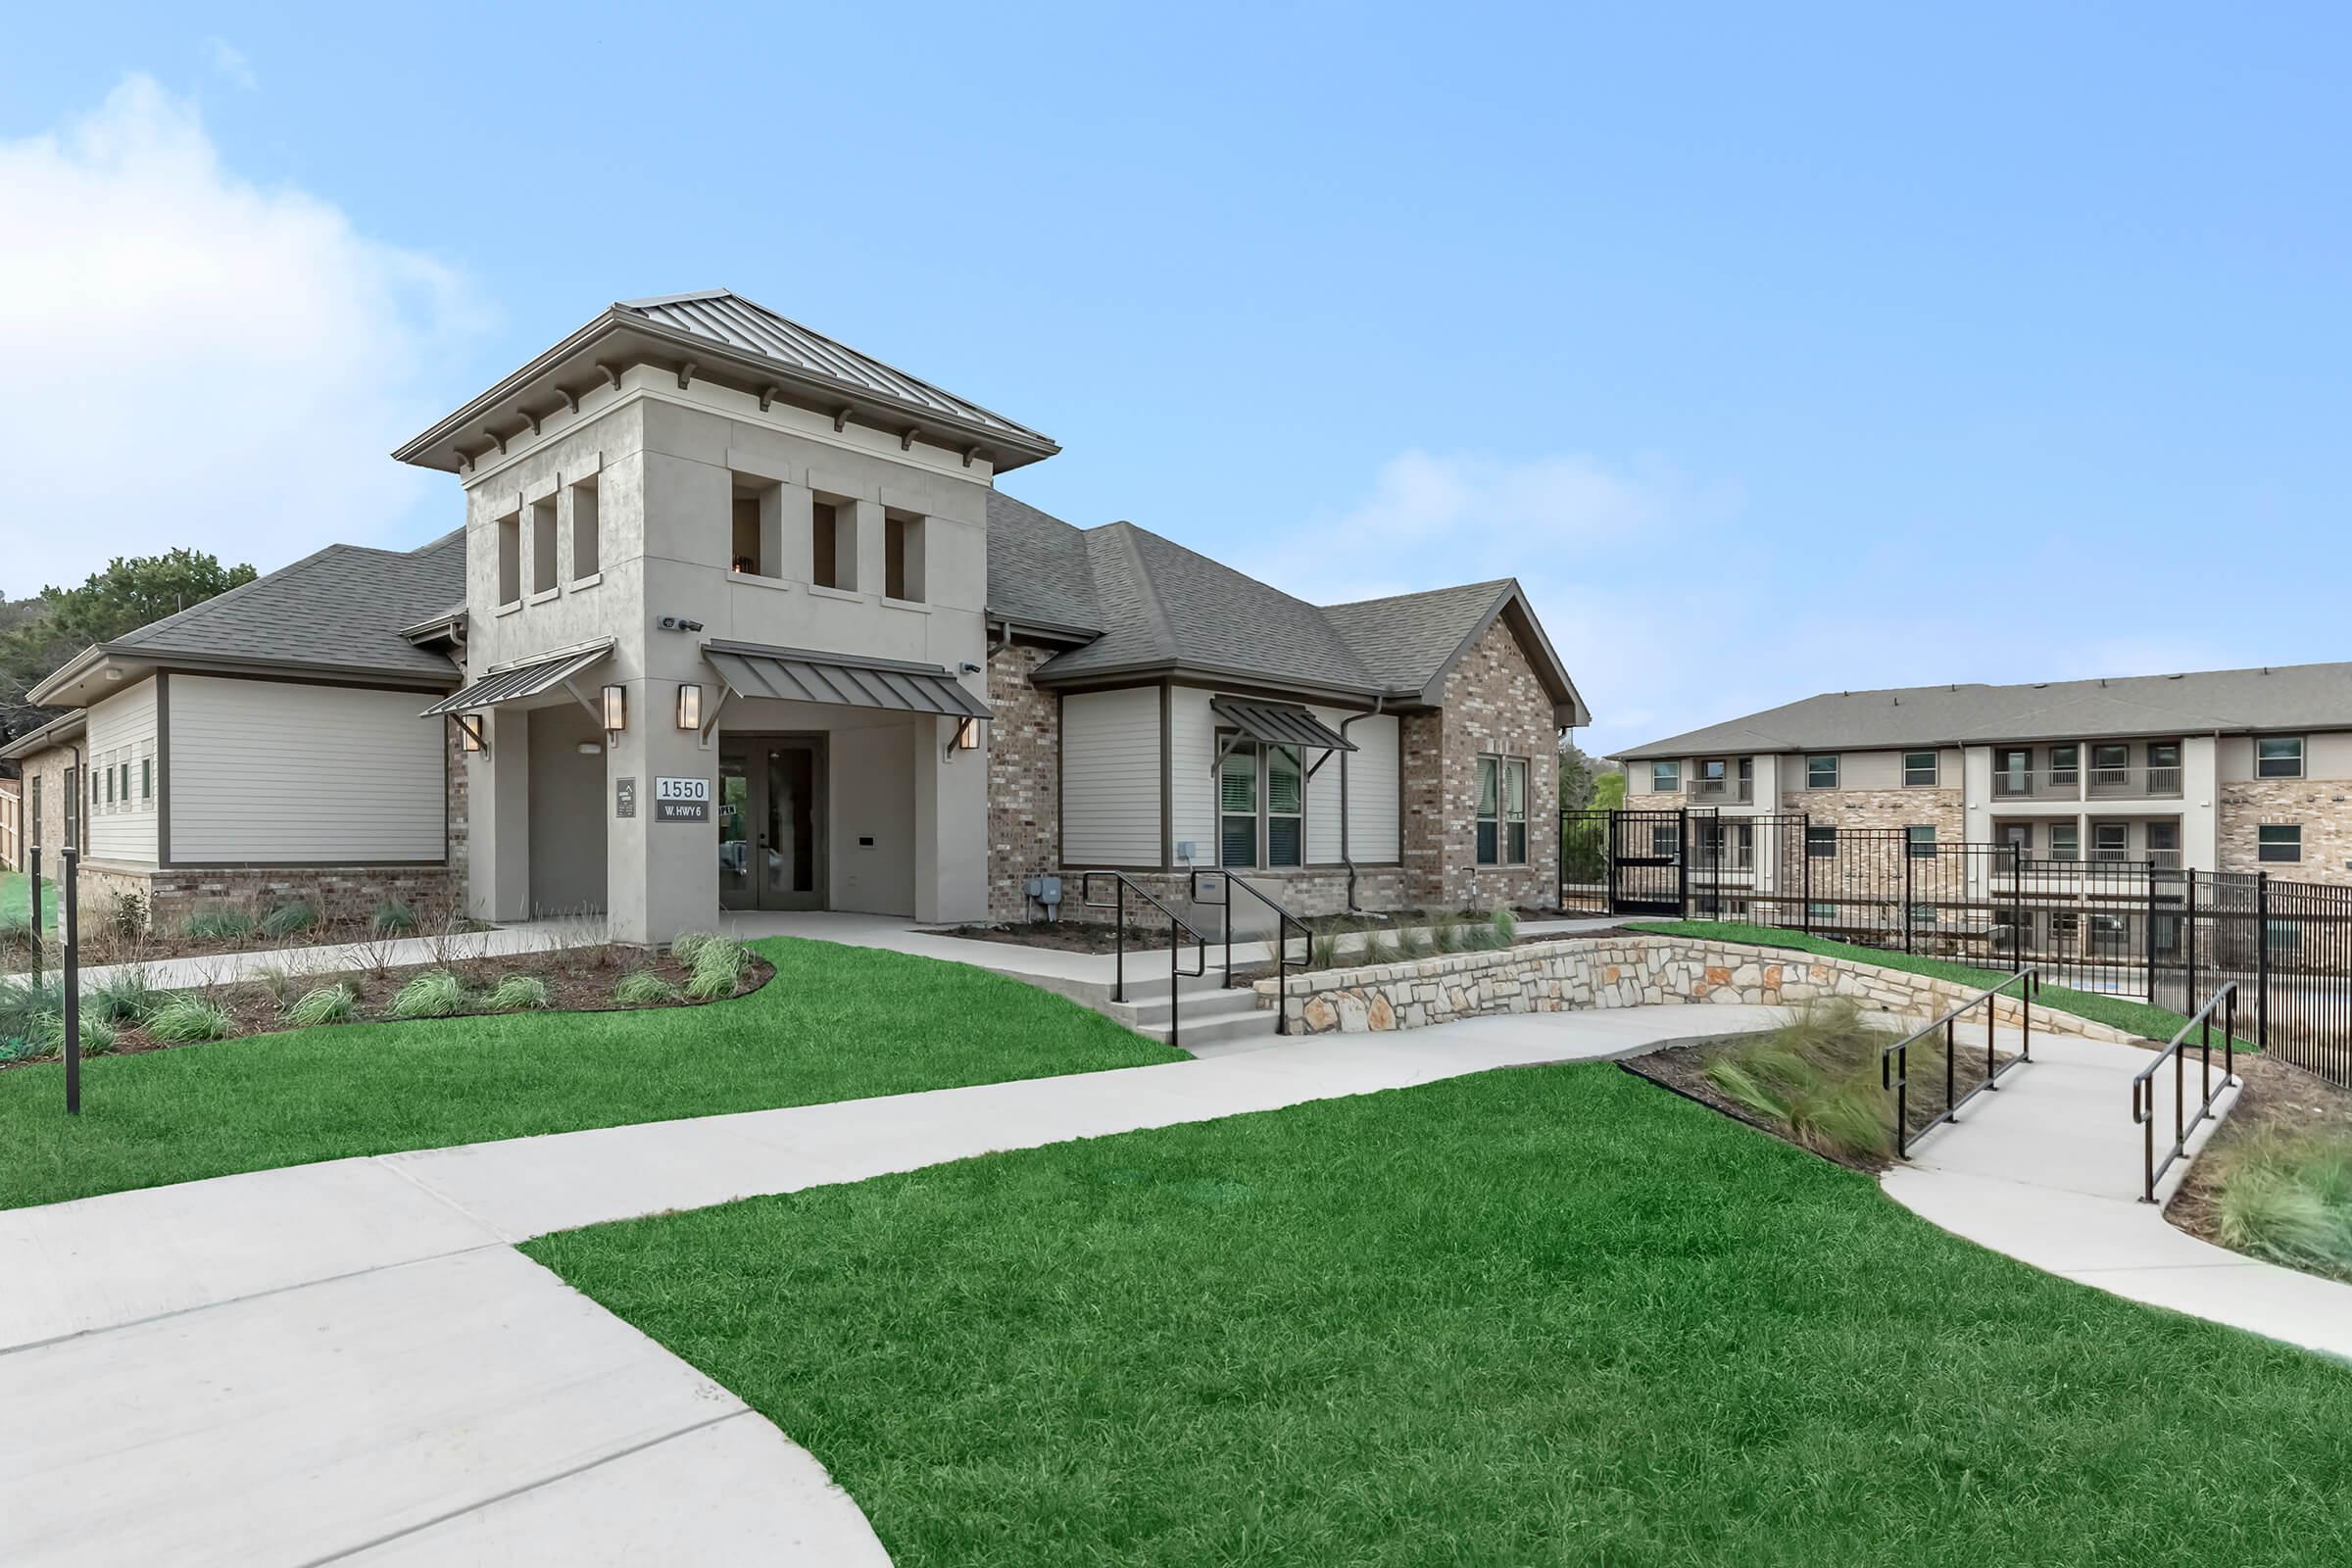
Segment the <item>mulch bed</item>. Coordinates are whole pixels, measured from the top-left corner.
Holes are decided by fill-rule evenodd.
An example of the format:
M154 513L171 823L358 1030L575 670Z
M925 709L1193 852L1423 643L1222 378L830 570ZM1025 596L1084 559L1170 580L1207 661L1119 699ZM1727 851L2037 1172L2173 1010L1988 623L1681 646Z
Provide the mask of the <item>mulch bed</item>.
M2167 1219L2182 1231L2218 1246L2226 1246L2217 1231L2221 1164L2209 1156L2232 1144L2273 1132L2321 1132L2352 1136L2352 1093L2292 1067L2256 1055L2239 1054L2235 1065L2243 1085L2238 1100L2190 1166L2180 1190L2164 1211ZM2160 1158L2171 1141L2169 1085L2164 1095L2165 1118L2157 1128ZM2189 1056L2184 1077L2193 1101L2198 1095L2199 1057ZM2217 1083L2224 1067L2223 1058L2217 1051L2212 1067Z
M1705 1076L1705 1067L1716 1056L1753 1037L1731 1036L1664 1048L1618 1061L1621 1069L1837 1163L1874 1175L1890 1168L1893 1161L1876 1155L1814 1149L1793 1139L1786 1126L1766 1120L1724 1094ZM1914 1048L1907 1117L1915 1134L1930 1125L1944 1108L1942 1072L1927 1072L1921 1053ZM1963 1051L1955 1061L1955 1096L1963 1098L1984 1079L1983 1056ZM2011 1053L1996 1054L1996 1068L2014 1058ZM1886 1114L1893 1115L1890 1095Z
M1081 920L1055 921L1035 921L1002 925L973 923L956 927L943 934L959 938L1076 953L1106 955L1116 950L1113 926ZM1139 926L1130 921L1126 945L1131 953L1140 949L1166 949L1169 928Z
M223 1007L235 1021L232 1039L301 1028L285 1019L283 1007L313 990L340 983L351 987L357 999L351 1023L445 1022L449 1019L389 1019L382 1012L405 984L422 974L445 968L458 975L469 994L478 996L509 976L529 975L544 981L549 993L549 1006L516 1013L462 1012L453 1017L523 1015L532 1012L640 1011L710 1004L694 999L632 1004L614 1001L612 988L627 975L647 970L682 988L694 971L667 954L612 945L430 963L299 974L286 979L281 992L261 981L247 980L183 990L174 994L198 995ZM134 1025L121 1024L115 1045L101 1054L132 1054L208 1042L170 1042L155 1040ZM753 953L733 996L742 997L764 986L774 975L773 965ZM56 1055L0 1062L0 1071L56 1059ZM83 1008L92 1002L85 991Z

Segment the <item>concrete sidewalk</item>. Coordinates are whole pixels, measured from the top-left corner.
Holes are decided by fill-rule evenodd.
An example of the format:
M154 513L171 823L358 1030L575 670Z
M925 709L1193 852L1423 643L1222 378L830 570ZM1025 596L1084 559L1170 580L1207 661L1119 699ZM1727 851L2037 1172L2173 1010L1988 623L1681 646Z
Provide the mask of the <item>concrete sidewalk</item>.
M1324 1037L1186 1062L546 1137L234 1176L0 1214L0 1563L27 1564L601 1563L855 1565L888 1560L861 1514L808 1455L728 1394L512 1250L508 1244L557 1229L841 1182L979 1154L1412 1086L1490 1068L1622 1054L1653 1043L1777 1022L1777 1008L1671 1007L1484 1019L1394 1036Z
M2044 1270L2136 1301L2195 1315L2324 1352L2352 1357L2352 1287L2266 1263L2195 1239L2167 1222L2160 1206L2138 1201L2144 1165L2141 1129L2131 1118L2130 1082L2154 1054L2140 1048L2035 1034L2032 1060L1969 1107L1960 1123L1936 1130L1916 1147L1911 1164L1891 1169L1883 1180L1887 1195L1944 1229ZM2155 1075L2159 1159L2171 1146L2174 1112L2171 1068ZM2186 1064L2188 1109L2203 1100L2195 1058ZM2158 1188L2168 1200L2187 1172L2181 1161ZM2217 1123L2208 1122L2190 1142L2191 1154L2208 1141Z

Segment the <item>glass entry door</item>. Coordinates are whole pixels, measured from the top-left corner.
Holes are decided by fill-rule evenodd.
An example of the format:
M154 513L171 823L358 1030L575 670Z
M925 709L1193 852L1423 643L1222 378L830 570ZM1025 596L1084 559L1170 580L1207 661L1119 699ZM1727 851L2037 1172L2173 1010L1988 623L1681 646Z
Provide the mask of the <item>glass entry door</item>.
M808 909L824 907L824 745L821 737L737 736L726 739L720 757L717 845L721 907L732 909Z

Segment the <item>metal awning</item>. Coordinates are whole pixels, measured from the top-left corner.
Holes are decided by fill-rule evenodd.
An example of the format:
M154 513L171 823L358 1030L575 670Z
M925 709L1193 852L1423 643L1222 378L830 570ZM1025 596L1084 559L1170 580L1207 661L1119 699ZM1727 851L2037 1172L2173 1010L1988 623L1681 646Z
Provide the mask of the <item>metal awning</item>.
M612 645L608 642L583 649L579 648L491 673L467 685L418 715L426 717L481 709L535 696L556 686L608 656Z
M991 718L991 710L943 667L753 645L712 642L705 644L704 653L730 692L745 699L775 699L980 719Z
M1212 711L1239 730L1244 737L1263 743L1328 751L1355 752L1359 748L1327 725L1302 706L1218 697L1211 700Z

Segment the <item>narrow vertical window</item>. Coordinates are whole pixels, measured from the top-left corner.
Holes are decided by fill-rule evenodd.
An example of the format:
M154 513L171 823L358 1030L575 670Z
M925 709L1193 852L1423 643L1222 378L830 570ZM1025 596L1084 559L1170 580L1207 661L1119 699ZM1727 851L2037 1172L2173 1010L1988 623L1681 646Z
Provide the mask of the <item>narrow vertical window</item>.
M891 513L885 514L885 597L916 603L926 598L923 577L925 520L918 516Z
M532 593L538 595L555 592L559 586L558 500L553 492L530 506L531 548L533 564Z
M1286 745L1266 749L1266 862L1268 866L1298 866L1302 861L1303 776L1299 750Z
M1254 743L1239 742L1226 755L1219 768L1220 850L1219 864L1243 869L1256 865L1257 791L1258 761Z
M1499 856L1498 834L1500 794L1499 760L1492 757L1480 757L1476 763L1477 804L1475 849L1475 863L1482 865L1497 864Z
M497 535L497 584L498 600L501 607L516 604L522 599L521 574L521 513L515 512L498 518L495 524Z
M1510 759L1503 763L1503 790L1504 853L1507 863L1518 865L1528 862L1528 799L1529 765L1525 759Z

